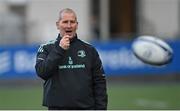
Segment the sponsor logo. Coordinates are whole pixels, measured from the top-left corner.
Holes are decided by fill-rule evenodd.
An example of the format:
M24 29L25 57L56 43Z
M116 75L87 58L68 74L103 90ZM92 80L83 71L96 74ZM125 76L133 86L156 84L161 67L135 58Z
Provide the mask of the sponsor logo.
M68 60L69 65L70 64L73 64L73 61L71 57L69 55Z
M59 69L81 69L85 68L85 64L73 64L72 56L71 58L69 55L68 60L68 64L66 65L59 65Z
M75 65L61 65L60 64L59 69L84 69L85 68L85 64L77 64Z

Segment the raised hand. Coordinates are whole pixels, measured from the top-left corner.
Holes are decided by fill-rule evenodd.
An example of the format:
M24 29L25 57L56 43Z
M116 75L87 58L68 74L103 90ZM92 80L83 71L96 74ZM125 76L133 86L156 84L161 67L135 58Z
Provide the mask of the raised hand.
M60 41L59 46L63 48L64 50L68 50L70 46L70 36L69 35L65 35L65 37L64 35Z

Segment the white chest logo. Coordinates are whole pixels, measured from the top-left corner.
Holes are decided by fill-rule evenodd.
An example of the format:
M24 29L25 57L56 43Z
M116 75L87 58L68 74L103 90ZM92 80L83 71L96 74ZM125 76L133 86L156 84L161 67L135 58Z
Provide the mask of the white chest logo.
M77 56L82 58L86 56L86 54L84 50L80 50L77 52Z

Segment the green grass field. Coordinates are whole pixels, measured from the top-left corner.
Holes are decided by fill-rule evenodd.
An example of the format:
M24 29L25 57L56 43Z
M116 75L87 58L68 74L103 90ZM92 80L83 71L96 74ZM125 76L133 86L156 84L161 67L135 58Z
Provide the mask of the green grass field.
M109 100L108 109L126 109L130 110L135 109L180 109L180 84L148 84L144 85L132 84L127 85L117 84L108 84L108 92ZM40 86L36 86L34 87L16 87L10 88L4 87L0 87L0 110L10 109L22 109L24 110L47 109L41 105L42 101L42 90Z

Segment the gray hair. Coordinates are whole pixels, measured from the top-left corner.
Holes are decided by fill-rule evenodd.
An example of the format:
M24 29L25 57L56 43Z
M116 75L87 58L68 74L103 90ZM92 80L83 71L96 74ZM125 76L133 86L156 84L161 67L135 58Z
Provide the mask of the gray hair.
M73 13L75 16L76 22L77 20L77 18L76 14L72 9L68 8L66 8L62 9L59 13L59 20L61 20L63 16L64 13Z

